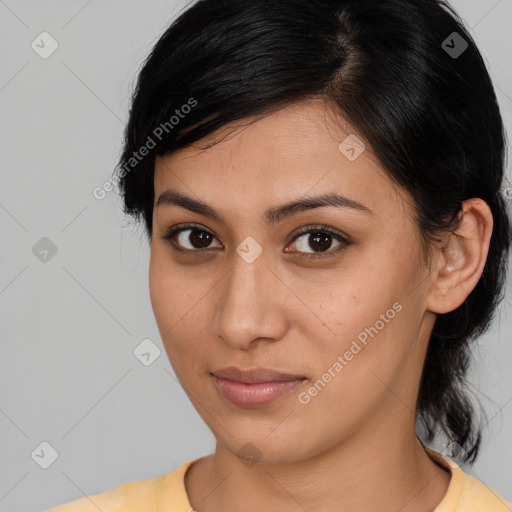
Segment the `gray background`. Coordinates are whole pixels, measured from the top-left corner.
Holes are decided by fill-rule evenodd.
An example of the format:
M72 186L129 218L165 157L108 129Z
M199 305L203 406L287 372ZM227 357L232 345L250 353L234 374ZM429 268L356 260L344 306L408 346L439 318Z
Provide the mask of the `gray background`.
M214 439L177 382L164 351L150 305L148 286L149 251L142 236L142 228L123 218L117 193L112 191L102 200L95 199L91 191L108 180L118 159L133 81L140 65L159 36L185 3L166 0L138 1L0 1L1 66L0 71L0 139L2 143L0 202L1 257L0 278L0 434L0 512L40 511L85 495L113 489L121 483L165 474L186 461L213 452ZM510 286L490 333L479 341L471 386L488 416L482 455L472 469L464 468L512 502L512 374L506 371L512 363ZM512 0L458 0L452 3L469 25L490 69L509 134L512 120L512 68L509 61L512 48ZM60 46L51 56L43 60L30 46L44 30L50 33ZM133 350L148 337L162 352L148 367L135 357ZM51 450L41 442L48 442L59 456L46 470L39 466L51 463ZM57 248L56 254L41 252L50 242Z

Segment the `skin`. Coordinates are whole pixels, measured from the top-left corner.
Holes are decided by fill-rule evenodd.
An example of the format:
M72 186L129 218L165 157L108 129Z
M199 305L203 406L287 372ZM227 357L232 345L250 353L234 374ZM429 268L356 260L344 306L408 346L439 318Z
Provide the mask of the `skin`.
M354 161L349 161L337 147L352 132L364 141L364 137L319 99L310 99L231 126L201 141L201 146L226 134L225 140L205 150L197 144L155 160L155 199L168 188L206 203L224 215L225 224L176 205L163 204L154 208L150 266L150 295L155 316L169 360L183 388L216 438L216 452L195 462L186 474L185 484L190 503L198 512L228 511L342 511L369 510L411 512L432 512L445 496L451 475L431 460L415 435L415 412L418 388L429 337L437 314L451 311L460 305L475 286L484 268L492 227L492 216L486 203L479 199L465 201L463 219L456 233L443 235L442 243L430 245L430 270L425 260L409 194L393 184L369 147ZM227 402L216 390L210 371L232 365L244 368L261 366L306 376L308 382L270 405L257 409L244 409ZM305 405L298 400L299 393L309 389L365 329L371 326L397 302L403 307L332 380ZM298 212L270 226L263 218L263 211L296 199L335 191L363 204L372 212L327 206ZM312 244L312 234L293 235L298 228L321 224L349 237L351 244L340 250L335 237L324 244L330 257ZM171 242L160 238L170 227L190 222L199 224L198 231L183 231L178 242L191 253L174 252ZM235 250L250 235L264 251L250 264ZM194 249L189 236L204 230L212 234L209 250ZM258 460L248 462L236 454L250 442L257 448Z

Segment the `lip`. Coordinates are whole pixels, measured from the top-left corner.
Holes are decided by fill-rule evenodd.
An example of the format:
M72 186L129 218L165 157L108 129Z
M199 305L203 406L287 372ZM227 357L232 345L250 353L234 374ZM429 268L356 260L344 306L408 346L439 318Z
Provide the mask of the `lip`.
M235 405L246 408L264 407L274 402L305 382L308 379L304 376L288 374L268 368L259 368L244 370L233 367L216 370L211 374L214 378L216 388L223 397Z
M211 373L216 377L246 383L256 383L280 381L285 381L301 379L305 379L305 375L289 374L268 368L263 368L241 369L231 366L212 371Z

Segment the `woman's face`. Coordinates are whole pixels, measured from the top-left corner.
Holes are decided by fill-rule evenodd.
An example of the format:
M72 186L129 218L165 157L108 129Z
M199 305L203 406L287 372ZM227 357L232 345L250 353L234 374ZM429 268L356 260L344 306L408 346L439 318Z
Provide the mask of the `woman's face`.
M224 449L264 463L285 463L312 457L355 435L366 437L365 447L383 441L394 431L415 429L414 405L429 334L435 318L426 310L429 277L421 253L419 235L406 194L393 185L368 147L350 149L350 140L339 146L353 132L347 121L338 122L321 100L309 100L285 108L236 130L225 140L205 150L195 146L157 159L155 167L155 201L150 267L150 292L153 309L166 352L179 380L198 411ZM244 369L264 368L306 378L300 382L270 385L232 383L224 388L213 374L225 367ZM176 204L177 194L209 206L200 210ZM315 206L318 197L329 195L344 196L328 206ZM172 227L183 227L171 240L161 239ZM280 208L285 204L310 199L300 207ZM257 400L265 392L273 394L274 401ZM157 199L167 190L167 201ZM214 140L211 135L201 145Z

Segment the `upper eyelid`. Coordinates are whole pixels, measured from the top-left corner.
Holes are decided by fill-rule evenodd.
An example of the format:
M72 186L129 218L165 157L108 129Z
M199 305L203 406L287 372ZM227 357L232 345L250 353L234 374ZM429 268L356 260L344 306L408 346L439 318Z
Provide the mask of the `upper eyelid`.
M309 234L316 231L329 233L340 240L339 241L349 244L351 243L349 236L342 232L340 232L334 228L324 225L317 224L317 225L304 226L299 228L292 234L290 240L286 243L288 244L294 241L298 237ZM178 225L168 230L168 233L172 233L171 237L165 234L159 238L163 239L168 238L173 238L178 234L184 231L191 230L204 231L210 234L222 244L216 234L209 229L199 224L189 223L188 224ZM193 252L198 252L201 250L183 249Z

